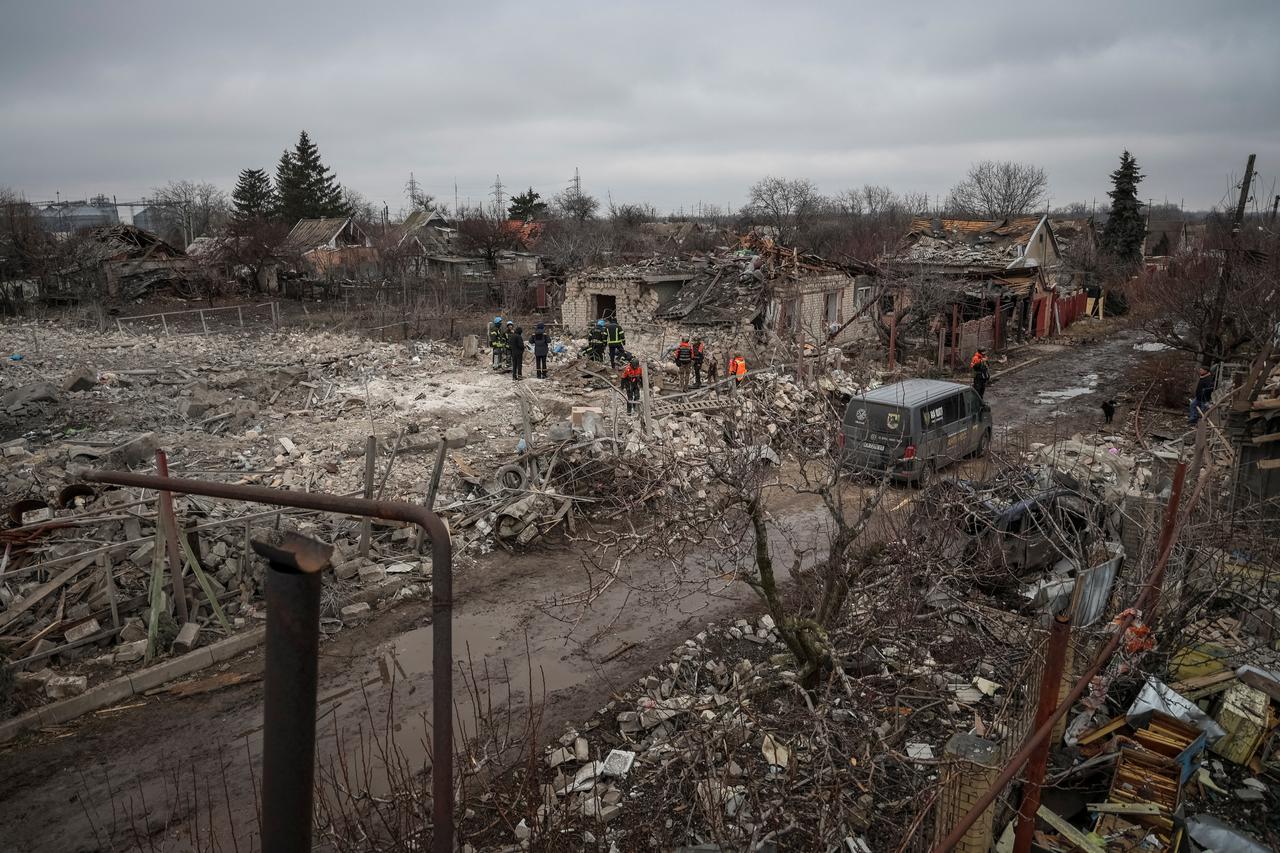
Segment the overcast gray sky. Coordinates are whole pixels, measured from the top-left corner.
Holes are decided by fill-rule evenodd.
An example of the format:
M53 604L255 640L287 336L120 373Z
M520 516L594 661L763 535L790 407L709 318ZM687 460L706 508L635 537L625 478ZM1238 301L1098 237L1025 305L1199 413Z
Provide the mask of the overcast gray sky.
M1034 3L770 3L352 2L256 0L88 2L0 0L0 181L34 200L103 193L135 198L172 179L208 180L230 189L240 168L273 166L305 127L343 183L396 211L410 170L429 192L452 203L455 178L462 198L480 201L498 173L509 188L556 193L579 167L586 191L620 201L648 201L665 210L705 203L740 206L752 181L765 174L809 178L829 193L870 182L943 196L972 160L988 158L1034 162L1049 171L1053 203L1106 201L1107 177L1123 147L1134 152L1147 176L1141 194L1198 208L1220 204L1250 151L1258 153L1257 203L1264 206L1280 169L1280 2L1071 2L1038 9Z

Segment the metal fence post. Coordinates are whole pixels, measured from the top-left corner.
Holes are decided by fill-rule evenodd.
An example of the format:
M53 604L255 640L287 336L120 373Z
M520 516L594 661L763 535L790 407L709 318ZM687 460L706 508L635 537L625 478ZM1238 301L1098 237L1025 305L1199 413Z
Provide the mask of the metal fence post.
M266 626L264 687L262 849L285 853L308 853L312 848L312 804L314 777L321 571L328 565L333 547L289 531L279 545L258 540L252 543L254 551L269 561L266 583Z

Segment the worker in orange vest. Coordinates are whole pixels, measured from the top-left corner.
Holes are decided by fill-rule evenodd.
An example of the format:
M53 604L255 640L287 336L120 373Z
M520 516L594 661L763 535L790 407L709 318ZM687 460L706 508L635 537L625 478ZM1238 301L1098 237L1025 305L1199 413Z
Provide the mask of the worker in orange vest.
M729 363L728 369L728 373L734 380L731 390L744 380L747 370L745 359L740 355L732 358Z
M973 387L981 399L984 395L986 388L990 381L990 372L986 356L982 349L977 349L971 360L971 368L973 372Z
M627 399L627 413L632 415L635 405L641 400L642 373L638 358L632 357L630 361L621 374L620 385Z

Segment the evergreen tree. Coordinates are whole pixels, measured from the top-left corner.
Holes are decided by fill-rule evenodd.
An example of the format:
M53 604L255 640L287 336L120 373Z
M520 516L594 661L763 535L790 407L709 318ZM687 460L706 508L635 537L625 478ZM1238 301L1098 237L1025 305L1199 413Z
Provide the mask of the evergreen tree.
M300 219L347 215L348 211L343 201L341 187L332 173L321 161L318 149L304 129L294 150L284 150L277 168L276 181L281 217L287 222L295 222Z
M540 200L540 195L530 187L527 192L513 196L508 211L509 217L514 220L525 221L532 221L545 216L548 208L547 204Z
M276 209L276 195L270 179L264 169L243 169L240 174L232 195L232 202L234 210L234 217L237 222L263 221L273 217Z
M1107 193L1112 199L1110 213L1102 235L1101 249L1122 269L1133 269L1141 263L1143 242L1145 237L1145 224L1137 194L1138 185L1145 176L1141 174L1135 158L1127 150L1122 153L1119 168L1111 174L1113 189Z

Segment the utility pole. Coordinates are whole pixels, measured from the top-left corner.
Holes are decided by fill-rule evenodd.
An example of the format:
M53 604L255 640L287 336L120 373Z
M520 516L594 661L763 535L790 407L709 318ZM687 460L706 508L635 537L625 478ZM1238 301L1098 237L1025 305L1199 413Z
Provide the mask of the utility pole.
M1232 230L1233 238L1237 237L1242 226L1245 211L1251 188L1256 154L1250 154L1248 159L1234 218Z
M495 219L504 218L504 193L503 195L504 186L500 179L500 175L495 175L495 180L493 186L492 194L494 197L494 213Z
M581 182L579 168L575 166L575 173L570 183L573 188L573 193L576 197L581 195Z
M458 187L457 182L455 176L454 183L455 201L454 214L455 220L458 216Z
M1276 222L1278 209L1280 209L1280 193L1274 196L1272 208L1269 217L1269 224L1273 224Z

